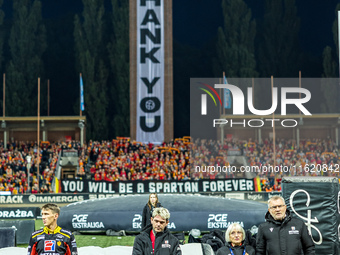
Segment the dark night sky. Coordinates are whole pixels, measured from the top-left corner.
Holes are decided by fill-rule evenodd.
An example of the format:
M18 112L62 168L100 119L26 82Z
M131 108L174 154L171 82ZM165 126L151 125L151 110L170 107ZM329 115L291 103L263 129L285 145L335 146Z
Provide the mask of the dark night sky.
M223 20L220 0L173 0L173 31L174 39L180 43L199 48L203 47L208 41L213 39L216 33L218 27L223 25ZM299 15L301 19L300 42L302 47L306 51L320 57L325 46L329 45L334 47L332 29L332 24L336 17L335 10L338 0L318 0L314 1L306 0L296 0ZM80 13L82 10L82 0L50 0L46 1L42 1L43 5L43 18L52 19L65 16L69 14ZM252 9L253 17L258 20L263 14L263 4L264 0L246 0L247 5ZM12 1L4 1L3 8L6 14L5 19L11 18ZM110 7L110 1L106 0L105 4Z
M221 1L215 0L173 0L173 25L174 39L180 42L197 47L202 47L208 40L216 35L217 28L223 24ZM308 0L296 0L298 13L301 19L300 40L301 45L306 51L320 56L325 46L329 45L334 47L332 29L332 25L336 17L335 10L338 0L329 0L325 1L321 0L312 1ZM263 0L246 0L246 2L252 10L252 14L255 19L260 18L263 14Z

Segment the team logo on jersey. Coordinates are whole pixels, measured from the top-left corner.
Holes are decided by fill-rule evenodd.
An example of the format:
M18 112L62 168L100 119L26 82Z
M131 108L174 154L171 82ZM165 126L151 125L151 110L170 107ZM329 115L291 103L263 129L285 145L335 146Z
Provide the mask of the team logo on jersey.
M300 231L296 230L295 226L292 226L290 232L289 230L289 234L299 234L299 232Z
M55 240L45 240L44 243L44 251L47 252L55 252L56 248L55 250L56 246L55 248L56 245Z
M273 232L273 229L275 228L270 228L270 231Z
M164 244L162 244L162 248L171 248L171 245L170 245L168 240L165 240Z

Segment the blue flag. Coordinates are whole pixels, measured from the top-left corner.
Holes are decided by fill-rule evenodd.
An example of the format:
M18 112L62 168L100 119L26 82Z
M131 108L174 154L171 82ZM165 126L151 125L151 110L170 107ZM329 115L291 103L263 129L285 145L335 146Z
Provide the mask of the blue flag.
M83 111L85 110L84 101L84 97L83 82L81 74L80 76L80 110Z
M224 89L224 108L227 109L231 109L232 100L231 99L230 90L228 89ZM224 75L224 84L228 84L227 79Z

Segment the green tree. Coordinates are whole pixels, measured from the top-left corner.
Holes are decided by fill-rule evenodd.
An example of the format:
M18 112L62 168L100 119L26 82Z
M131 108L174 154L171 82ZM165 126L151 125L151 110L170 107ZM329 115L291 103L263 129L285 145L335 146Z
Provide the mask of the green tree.
M0 35L0 70L2 70L3 58L3 53L4 37L5 37L4 33L4 29L2 28L3 22L5 15L3 10L1 8L0 10L0 28L1 26ZM3 0L0 0L0 8L2 7L3 3Z
M79 114L79 104L75 108L75 104L79 99L79 76L77 72L75 64L74 43L74 39L73 35L74 31L74 27L69 25L74 23L74 13L66 13L51 19L45 20L45 24L47 33L47 47L45 55L44 53L45 73L45 77L50 80L50 115L54 116L58 115L62 116ZM42 114L47 114L47 108L42 108L41 110ZM46 83L42 85L46 87ZM60 103L61 98L63 103Z
M108 71L105 58L107 54L106 46L104 40L105 29L104 22L104 0L83 0L84 9L82 15L82 19L76 14L74 23L75 27L74 34L76 49L76 61L78 64L78 70L83 74L85 111L87 119L87 138L98 140L107 138L108 134L108 98L107 89Z
M111 39L111 43L109 43L108 48L112 74L109 80L109 92L111 100L109 109L111 109L109 115L113 117L110 123L111 136L130 136L130 115L129 108L130 104L129 91L129 5L127 0L111 0L113 12L112 15L112 29L113 33Z
M257 76L256 68L256 64L254 52L254 43L256 31L256 22L251 19L252 15L251 11L247 6L243 0L222 0L222 7L224 19L224 28L218 27L217 46L217 57L215 61L215 66L214 71L216 76L221 77L223 71L225 71L228 77L252 77Z
M6 83L7 93L7 114L13 116L35 116L37 113L37 79L43 75L43 65L42 56L46 48L46 41L45 28L42 21L41 10L41 2L38 0L13 0L13 24L10 32L9 43L11 58L7 67Z
M298 35L300 28L300 20L297 15L297 9L295 4L295 0L265 0L265 12L263 20L258 27L260 27L258 37L258 51L257 62L261 77L269 77L272 75L275 77L294 77L298 76L300 57L300 53L298 41Z
M322 79L321 88L322 94L323 92L324 99L321 104L321 112L326 113L333 113L337 112L337 104L339 95L338 88L334 83L327 79ZM322 67L323 65L323 72L322 76L325 78L333 78L337 77L337 71L338 65L336 59L338 58L335 53L330 46L326 46L323 52L322 59L323 57ZM336 52L338 52L338 28L337 19L334 20L332 29L333 33L333 37L336 48ZM335 13L337 16L337 13L340 8L340 4L337 4Z
M338 93L337 84L333 81L332 83L331 79L322 79L321 82L321 90L325 99L321 101L321 112L326 113L333 113L337 112L337 103ZM323 77L327 78L331 77L335 77L336 69L336 64L332 57L332 52L331 48L328 46L324 49L323 54L323 64L324 72Z

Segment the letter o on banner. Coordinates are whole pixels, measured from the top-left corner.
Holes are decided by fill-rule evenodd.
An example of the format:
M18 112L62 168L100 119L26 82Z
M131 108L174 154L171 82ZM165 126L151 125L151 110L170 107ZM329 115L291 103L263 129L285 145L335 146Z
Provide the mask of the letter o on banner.
M140 103L140 107L144 112L149 113L153 113L159 110L161 105L160 100L156 97L146 97L142 99Z

